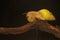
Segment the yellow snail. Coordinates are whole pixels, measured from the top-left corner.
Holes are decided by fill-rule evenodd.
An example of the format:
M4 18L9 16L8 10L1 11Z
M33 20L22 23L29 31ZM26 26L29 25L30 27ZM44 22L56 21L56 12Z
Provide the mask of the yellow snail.
M35 19L41 20L45 20L52 21L56 20L54 16L49 10L45 9L40 9L42 10L35 11L31 11L26 14L26 15L28 22L33 22L37 20Z

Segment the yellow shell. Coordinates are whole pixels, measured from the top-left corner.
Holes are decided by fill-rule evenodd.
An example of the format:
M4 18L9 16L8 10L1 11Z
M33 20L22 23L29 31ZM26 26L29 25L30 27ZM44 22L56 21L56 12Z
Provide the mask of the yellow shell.
M45 20L39 12L37 13L36 14L36 18L40 20Z
M42 9L38 11L41 16L39 16L45 19L45 20L52 21L56 20L52 13L48 10L46 9Z

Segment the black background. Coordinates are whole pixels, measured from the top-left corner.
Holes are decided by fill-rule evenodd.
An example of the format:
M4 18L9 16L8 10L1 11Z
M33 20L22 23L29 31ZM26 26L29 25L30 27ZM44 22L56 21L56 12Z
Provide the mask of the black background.
M0 26L3 26L3 27L16 27L16 26L21 26L27 23L27 21L25 15L22 14L25 13L31 10L39 10L45 8L51 11L51 12L53 12L53 13L55 16L57 20L56 20L56 24L55 24L55 22L54 23L52 22L52 24L55 24L56 25L57 24L57 25L60 25L60 8L59 8L60 6L59 6L59 1L58 0L3 0L1 4L2 4L2 11L1 11L2 13L0 13L1 16L1 22L0 22L1 23ZM26 34L23 35L22 33L22 36L20 35L19 36L17 35L16 36L11 36L11 35L1 35L2 37L1 37L1 40L3 40L3 37L5 40L23 40L23 39L20 38L26 37L26 39L24 39L24 40L27 40L28 35L31 35L32 37L34 37L32 36L32 31L26 32ZM43 36L43 37L40 37L40 38L47 38L46 40L48 39L48 35L51 35L47 33L44 33L45 35L43 35L43 32L39 33L42 34L42 35L39 36ZM57 39L55 37L52 37L52 35L49 38L51 37L53 38L51 40L53 39L53 40ZM31 40L33 40L34 38L32 39L30 38ZM44 36L46 36L46 37L44 37ZM18 38L16 39L16 38ZM18 37L17 36L18 36ZM27 37L26 37L27 36Z

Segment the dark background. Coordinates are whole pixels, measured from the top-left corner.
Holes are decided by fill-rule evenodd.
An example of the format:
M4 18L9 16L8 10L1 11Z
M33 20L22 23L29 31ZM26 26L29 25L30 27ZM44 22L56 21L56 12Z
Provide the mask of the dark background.
M3 0L1 4L2 4L2 11L1 12L3 13L0 13L1 17L1 19L0 24L1 22L0 26L7 27L12 27L21 26L27 23L27 21L25 15L22 14L25 13L31 10L39 10L44 8L49 9L52 13L53 11L53 13L55 16L57 20L54 22L49 22L53 25L59 25L60 27L60 18L59 20L60 16L60 11L59 13L60 9L59 11L60 7L59 9L60 5L59 7L59 1L57 0ZM36 36L32 36L34 31L36 30L30 30L30 31L25 33L25 34L13 36L14 35L0 35L0 39L3 40L23 40L23 39L26 40L31 40L36 39L34 37ZM56 38L51 34L50 34L43 32L38 33L40 34L40 39L45 40L46 39L47 40L51 39L52 40L57 40L57 38ZM36 32L35 31L35 33L36 33ZM44 35L43 36L43 34L44 34ZM28 37L29 36L31 37ZM48 37L49 37L49 38L48 39ZM24 39L24 38L25 38L26 39Z

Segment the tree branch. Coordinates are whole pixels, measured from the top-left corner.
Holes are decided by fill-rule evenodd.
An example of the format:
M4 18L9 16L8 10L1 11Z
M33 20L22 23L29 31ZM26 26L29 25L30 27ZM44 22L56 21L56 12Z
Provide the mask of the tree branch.
M60 39L60 27L56 26L53 26L48 23L48 22L40 20L41 21L39 21L35 24L36 28L37 26L39 30L42 31L47 32L52 34L58 38Z
M0 34L21 34L31 29L33 24L35 23L28 23L23 26L21 26L13 28L8 28L0 27Z
M32 28L36 28L35 27L41 31L47 32L52 34L56 36L56 37L60 39L60 27L55 27L51 25L47 22L45 21L40 20L38 21L33 23L29 23L23 26L14 28L8 28L0 27L0 33L3 34L21 34L28 31Z

